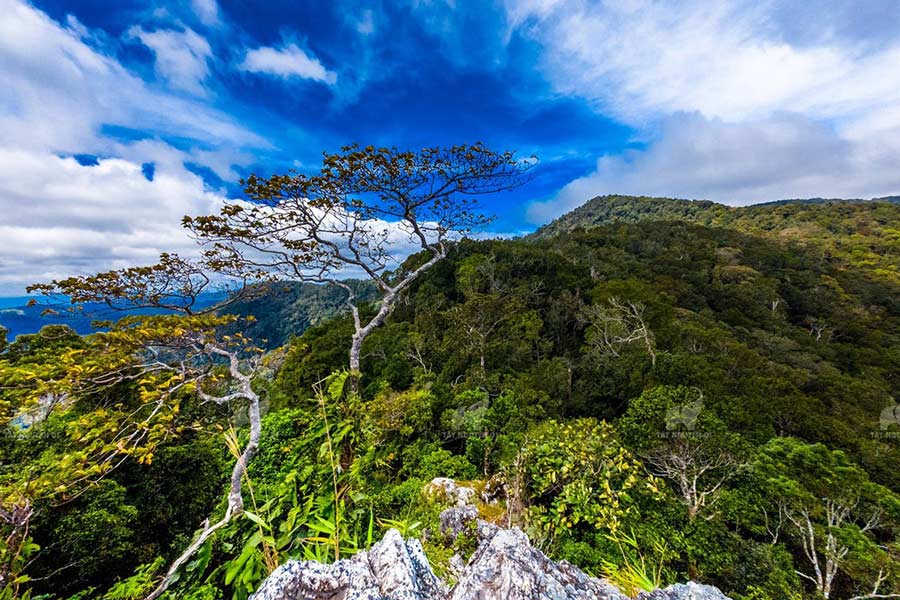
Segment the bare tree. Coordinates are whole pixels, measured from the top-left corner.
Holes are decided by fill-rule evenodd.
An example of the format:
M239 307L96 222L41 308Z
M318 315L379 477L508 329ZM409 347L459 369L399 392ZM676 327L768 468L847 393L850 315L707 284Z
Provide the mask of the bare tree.
M250 201L229 203L215 216L185 217L184 224L208 247L207 258L220 271L255 278L281 278L338 285L346 291L354 326L348 364L353 373L359 373L361 346L368 335L383 323L397 303L399 295L423 273L447 256L452 241L491 222L478 208L478 197L521 186L535 160L518 160L513 152L495 152L478 143L447 148L429 148L413 153L390 148L347 146L338 154L325 154L320 173L312 175L292 173L264 178L253 176L242 182ZM381 292L381 303L373 317L363 318L352 289L340 279L350 274L371 278ZM424 259L406 269L400 267L405 252L424 251Z
M101 466L100 477L131 457L144 457L164 435L177 410L179 393L192 393L203 402L232 407L246 404L250 438L238 454L232 470L225 513L215 524L205 520L199 533L185 551L175 559L158 586L146 599L153 600L166 592L178 570L212 534L243 512L242 482L249 464L258 450L261 428L260 398L252 386L254 376L260 371L262 351L254 347L239 333L224 335L223 327L235 323L236 317L210 314L214 307L198 308L201 295L211 290L212 280L205 272L202 265L173 255L163 255L159 264L111 271L88 277L76 277L33 286L28 289L57 297L62 294L74 303L101 302L116 309L143 308L164 309L171 314L128 316L111 325L108 331L95 334L90 342L97 352L90 369L77 369L78 375L72 378L70 391L74 396L102 393L126 382L139 382L141 402L101 447L95 462ZM87 485L96 481L75 482Z
M796 570L797 575L813 583L817 592L826 600L830 598L834 578L850 551L850 547L843 543L837 534L840 528L853 521L859 505L859 500L845 502L823 498L825 528L818 527L808 509L804 507L799 509L785 508L784 513L800 540L803 554L813 568L811 574ZM879 526L881 511L874 511L858 526L861 532L869 531ZM856 598L897 597L897 595L877 595L878 588L883 581L881 574L872 594L860 596Z
M848 600L886 599L893 598L900 598L900 593L888 593L884 594L880 592L881 585L888 579L888 574L884 569L880 569L873 582L872 583L872 589L870 592L857 595L850 598Z
M720 489L746 465L726 450L709 447L703 440L690 437L678 437L669 444L661 446L650 452L643 457L651 474L672 481L675 486L681 501L687 507L689 519L693 520L704 510L710 510L718 500Z
M809 330L809 335L815 337L816 341L819 342L823 341L827 343L831 341L834 335L834 330L825 322L821 320L813 318L807 319L807 323Z
M625 348L636 343L643 345L651 359L651 363L655 366L656 358L655 338L644 320L645 306L639 302L623 301L616 297L611 297L606 304L592 304L583 309L581 317L588 325L586 337L590 350L600 356L618 357Z

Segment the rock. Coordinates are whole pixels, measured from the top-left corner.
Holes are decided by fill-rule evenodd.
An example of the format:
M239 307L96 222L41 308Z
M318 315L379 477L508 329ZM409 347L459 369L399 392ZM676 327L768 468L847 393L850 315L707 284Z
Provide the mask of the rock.
M501 528L495 524L478 518L477 523L476 531L479 542L483 542L492 538Z
M689 582L685 584L675 584L663 589L654 590L653 592L643 592L637 596L637 600L730 600L721 591L714 587L700 584L693 582Z
M629 600L608 583L588 576L569 563L552 561L541 552L531 546L526 535L517 529L500 529L488 540L482 543L471 558L461 578L451 592L450 600Z
M456 552L449 560L449 569L455 580L459 580L464 575L466 563L465 559Z
M418 540L403 540L399 533L392 529L367 552L362 551L350 558L326 565L311 561L289 561L274 571L254 594L251 600L444 600L447 596L446 586L434 575Z
M496 474L487 481L481 494L481 499L485 504L492 505L498 504L500 500L506 496L506 485L503 478L500 474Z
M439 516L440 522L440 529L441 533L453 539L468 529L471 523L477 520L478 516L478 511L476 507L471 505L467 506L456 506L443 510Z
M452 479L444 477L439 477L433 479L430 483L425 486L425 493L435 495L441 495L450 501L461 507L474 504L474 501L477 496L476 491L470 487L460 486Z
M383 539L369 550L330 565L307 561L290 561L277 569L263 583L250 600L630 600L607 581L591 577L565 561L554 562L530 544L526 535L517 529L504 529L477 519L480 545L465 566L459 557L451 567L460 574L458 581L451 591L435 576L417 539L404 541L397 530L389 530ZM717 588L693 583L675 585L638 596L638 600L729 600Z

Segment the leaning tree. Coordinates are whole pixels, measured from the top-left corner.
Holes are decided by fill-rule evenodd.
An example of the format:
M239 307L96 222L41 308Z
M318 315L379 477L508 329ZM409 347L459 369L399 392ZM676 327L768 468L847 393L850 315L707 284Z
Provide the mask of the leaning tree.
M240 298L244 285L228 291L223 302L207 302L215 284L201 263L164 253L158 265L127 268L85 277L77 277L31 286L28 291L42 293L58 300L61 295L77 306L99 302L115 309L151 309L153 314L130 314L87 338L82 347L62 355L62 372L55 372L53 391L79 398L88 396L100 399L96 414L88 414L89 435L80 437L90 448L71 472L79 474L66 479L49 471L41 475L62 482L68 489L77 484L80 489L101 478L130 457L149 464L156 446L180 431L179 416L183 402L194 400L239 410L245 407L250 433L242 449L234 439L235 455L224 516L213 524L207 519L189 547L173 563L149 600L164 594L179 568L201 547L212 534L244 511L242 485L248 466L258 450L261 428L260 398L253 387L253 379L265 365L262 352L236 329L237 317L219 312L228 299Z
M349 356L350 372L359 373L362 344L368 335L382 324L397 304L398 298L420 275L447 256L451 242L490 223L491 219L479 209L479 197L512 189L524 183L536 158L518 159L513 151L495 152L477 143L446 148L427 148L416 152L387 148L346 146L337 154L325 153L321 170L314 174L291 173L264 178L253 176L242 182L249 201L229 201L216 216L185 217L184 223L207 248L206 257L210 264L227 274L257 279L268 278L333 284L345 289L354 327ZM352 288L342 279L355 275L373 280L381 294L380 304L373 317L363 318ZM400 262L405 255L421 250L422 255L406 269Z
M201 301L218 280L237 282L239 290L260 289L259 282L288 280L335 284L345 291L355 327L350 352L351 385L355 385L363 340L389 316L400 295L424 272L446 257L453 241L491 222L478 208L479 197L521 186L536 159L519 160L513 152L494 152L480 143L408 152L385 148L347 146L338 154L325 154L321 170L313 175L293 173L263 178L252 176L243 182L248 200L227 202L217 215L185 217L184 224L206 248L199 262L164 253L156 266L128 268L32 286L29 291L68 298L74 305L100 302L114 309L152 309L154 314L131 314L88 338L86 347L64 352L44 386L21 392L32 399L48 392L101 398L95 426L89 433L90 452L79 454L81 462L74 471L81 486L104 476L129 457L150 461L155 447L175 431L181 401L194 399L234 407L246 405L250 432L247 444L238 450L224 517L211 525L207 519L197 537L175 561L149 600L161 596L179 569L213 533L243 511L242 484L249 463L257 451L260 433L260 400L251 383L261 364L261 353L240 334L224 334L234 328L234 317L220 314ZM360 275L373 281L381 292L381 304L372 318L363 318L352 287L343 278ZM124 385L137 388L135 404L117 404L115 390ZM424 253L406 267L402 256L417 251Z

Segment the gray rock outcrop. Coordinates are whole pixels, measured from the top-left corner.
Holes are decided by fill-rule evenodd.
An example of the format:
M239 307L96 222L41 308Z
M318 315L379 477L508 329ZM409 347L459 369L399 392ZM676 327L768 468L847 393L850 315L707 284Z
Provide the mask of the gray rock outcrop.
M675 584L663 589L659 589L649 593L645 592L638 595L637 600L730 600L719 589L712 586L704 585L693 582L689 582L685 584Z
M458 485L456 481L452 479L444 477L437 477L425 486L425 493L431 495L439 495L461 507L473 505L477 495L476 491L472 488Z
M564 560L558 563L551 560L538 550L532 547L524 533L517 529L499 529L491 538L482 542L469 561L461 578L453 589L449 600L628 600L609 583L588 576Z
M609 583L589 576L565 561L555 562L531 545L526 535L517 529L504 529L479 521L477 529L481 543L461 571L459 580L452 590L434 575L418 540L404 540L396 530L389 530L383 539L369 550L330 565L307 561L290 561L275 570L250 600L601 600L629 600ZM717 588L693 583L675 585L638 596L638 600L729 600Z
M275 570L252 596L252 600L443 600L448 596L447 588L434 574L418 540L403 540L399 532L392 529L368 551L362 551L350 558L326 565L312 561L289 561Z

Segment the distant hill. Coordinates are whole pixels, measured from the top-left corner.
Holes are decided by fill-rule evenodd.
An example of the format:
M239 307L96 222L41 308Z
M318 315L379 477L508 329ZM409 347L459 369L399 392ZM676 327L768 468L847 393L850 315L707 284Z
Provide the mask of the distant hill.
M252 315L256 321L243 331L263 347L272 348L285 344L292 335L299 335L309 328L337 315L344 307L345 293L337 287L305 283L286 282L271 285L261 296L228 305L223 312L244 316ZM97 331L91 324L97 320L115 320L125 315L151 311L115 311L100 303L88 304L78 311L65 304L42 303L28 307L29 296L12 298L0 298L0 327L8 330L7 337L11 340L19 335L34 333L49 324L66 324L82 335ZM361 301L374 301L377 297L377 289L369 282L348 280ZM201 306L210 306L222 300L223 296L219 293L202 296Z
M728 211L729 207L709 201L640 196L607 195L596 197L538 229L531 237L535 239L544 239L579 229L588 229L595 226L616 222L634 223L647 220L682 220L694 222L709 221L713 216Z
M102 303L88 303L77 309L66 303L42 300L30 307L29 302L33 297L24 297L0 298L0 328L7 329L7 336L11 340L19 335L35 333L46 325L61 324L67 325L79 334L84 335L96 330L92 325L93 321L116 320L127 314L137 314L155 312L144 309L124 311L114 310ZM219 301L222 297L217 294L210 294L200 299L199 306L209 306Z
M269 348L275 348L288 342L293 335L300 335L310 327L321 324L345 310L346 293L336 286L308 283L286 282L273 284L265 294L249 300L236 302L228 306L224 312L245 316L253 315L255 321L242 331L259 345ZM378 297L377 289L371 281L346 280L353 288L359 302L375 301Z
M742 233L771 239L784 244L793 244L799 248L814 248L822 259L838 268L867 273L873 279L900 284L900 197L894 196L870 200L852 199L812 199L784 200L741 207L732 207L709 201L695 201L682 199L612 195L597 197L541 228L528 238L534 240L545 240L578 230L587 230L617 223L682 222L713 228L733 230Z
M776 217L768 219L768 229L778 221L785 226L794 221L812 221L827 213L822 207L833 207L846 215L854 213L861 215L885 205L892 206L886 212L900 214L900 196L892 196L870 199L828 199L824 198L786 199L740 207L733 207L706 200L694 200L658 197L615 195L607 195L596 197L539 229L529 237L536 239L544 239L578 229L585 229L613 222L634 223L644 221L684 221L707 226L719 226L742 229L748 226L760 216L767 213ZM776 207L790 207L789 213L777 213L770 210Z

